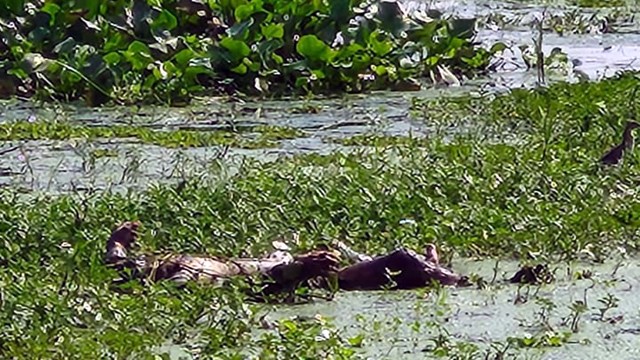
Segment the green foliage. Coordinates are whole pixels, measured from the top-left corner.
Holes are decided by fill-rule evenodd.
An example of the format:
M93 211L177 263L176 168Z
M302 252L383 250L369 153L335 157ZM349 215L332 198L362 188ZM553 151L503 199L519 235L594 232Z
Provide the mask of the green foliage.
M251 130L259 134L254 138L245 137L241 134L228 131L170 130L166 131L154 130L148 127L136 126L90 126L76 125L66 122L36 122L20 121L0 124L0 141L17 140L66 140L76 138L92 139L101 138L133 138L147 144L152 144L170 148L203 147L217 145L226 145L244 148L261 148L277 146L277 140L290 139L300 136L300 131L292 128L269 126L256 126Z
M584 249L601 259L618 246L637 250L640 207L637 200L638 158L632 153L620 168L600 169L593 165L606 148L617 142L625 120L636 115L635 90L640 84L637 74L627 74L600 83L560 84L537 90L517 90L502 96L414 102L413 112L430 120L436 132L427 139L385 142L383 137L360 137L354 143L373 146L365 151L343 154L297 156L271 163L245 162L231 177L212 183L193 178L178 186L170 184L152 186L144 191L75 193L55 197L41 194L20 194L9 188L0 189L0 337L0 353L9 358L23 359L42 358L154 358L166 344L174 344L212 358L237 359L253 354L263 358L351 358L366 339L358 335L345 340L324 321L281 320L274 329L257 333L259 307L247 305L241 291L245 285L233 283L219 289L195 286L176 291L169 283L143 287L133 283L117 292L108 285L114 274L101 264L105 242L113 226L124 220L142 220L141 250L158 249L221 255L264 254L274 237L294 231L301 232L297 250L309 249L331 237L342 236L358 250L378 254L401 245L417 248L435 241L444 254L456 251L464 255L523 256L533 252L575 259ZM19 123L3 127L32 138L106 135L102 131L137 137L135 128L84 128L61 124ZM478 346L452 338L434 322L414 325L417 333L423 325L439 332L428 349L436 356L475 356L481 352ZM560 346L570 341L569 333L547 330L531 336L512 337L491 352L502 355L508 350ZM567 326L577 332L587 307L586 300L571 303ZM601 299L600 320L618 301L610 296ZM542 301L541 324L548 326L553 303ZM473 124L472 133L443 134L437 129L467 129ZM283 136L279 130L269 136Z
M602 0L572 0L568 2L581 7L598 8L617 7L622 7L627 3L623 0L610 0L606 1Z
M476 46L472 41L475 22L443 19L438 16L427 20L405 19L397 3L364 0L316 1L295 0L231 1L164 0L93 0L77 1L31 0L26 2L11 0L0 6L0 69L0 98L16 94L68 100L83 98L92 106L111 100L121 102L147 101L180 104L197 94L215 94L231 92L284 94L282 93L353 91L390 88L397 83L429 75L442 65L458 76L473 76L487 67L491 52Z

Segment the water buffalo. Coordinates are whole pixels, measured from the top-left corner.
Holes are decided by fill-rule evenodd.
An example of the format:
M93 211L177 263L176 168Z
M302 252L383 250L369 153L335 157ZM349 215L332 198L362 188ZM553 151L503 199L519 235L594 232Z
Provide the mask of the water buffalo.
M264 285L260 292L261 296L290 292L300 286L346 290L413 289L428 286L434 283L445 285L462 286L469 285L469 279L440 265L436 247L432 244L427 245L423 255L402 247L387 254L374 257L358 253L339 241L332 244L338 251L328 247L294 256L286 250L278 250L263 258L225 258L207 255L170 254L164 256L144 255L133 257L128 254L136 242L140 224L136 222L125 222L114 230L107 242L105 261L107 265L120 271L124 276L125 281L132 278L147 279L152 281L171 280L181 285L189 281L205 283L219 283L231 277L242 276L248 277L256 275L262 278ZM538 277L538 268L523 268L510 280L515 283L534 282ZM340 268L341 254L354 263Z
M125 222L113 231L107 243L105 261L107 265L119 271L123 276L122 281L127 281L132 278L147 279L153 281L170 280L180 285L184 284L188 281L194 281L202 283L219 284L229 277L258 275L267 278L263 292L268 294L288 291L313 278L323 278L337 272L339 263L339 254L328 251L313 251L295 257L284 251L277 251L264 258L259 259L249 258L237 258L229 259L207 255L169 254L164 256L146 255L131 257L129 252L136 242L140 224L136 222Z

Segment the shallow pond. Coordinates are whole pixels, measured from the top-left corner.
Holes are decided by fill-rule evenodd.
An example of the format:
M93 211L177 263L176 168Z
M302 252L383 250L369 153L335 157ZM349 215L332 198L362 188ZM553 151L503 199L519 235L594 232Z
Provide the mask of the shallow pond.
M415 359L430 358L436 336L443 334L451 345L457 343L474 344L485 350L493 343L505 343L508 337L525 338L542 334L547 331L542 324L548 324L555 332L571 332L570 325L562 322L571 318L571 306L574 302L586 300L588 309L579 316L577 332L572 333L568 341L556 347L539 347L515 349L507 358L528 359L589 359L640 359L640 298L634 295L640 283L640 262L634 260L602 265L582 263L556 265L556 281L549 285L519 287L503 281L519 268L516 262L499 262L496 282L485 289L469 288L446 288L438 291L354 292L339 292L333 301L318 301L304 305L268 307L268 318L272 320L287 318L312 319L318 315L331 321L342 336L351 337L364 334L364 342L358 353L370 359ZM488 281L492 280L496 263L492 261L476 261L460 259L453 262L453 267L462 273L479 275ZM599 309L604 306L599 300L612 296L618 300L617 307L609 309L601 321ZM592 279L577 280L567 274L585 271L592 271ZM544 317L540 315L545 305L540 299L545 299L555 306ZM189 355L177 347L168 347L175 358ZM438 327L429 326L429 322L438 322Z

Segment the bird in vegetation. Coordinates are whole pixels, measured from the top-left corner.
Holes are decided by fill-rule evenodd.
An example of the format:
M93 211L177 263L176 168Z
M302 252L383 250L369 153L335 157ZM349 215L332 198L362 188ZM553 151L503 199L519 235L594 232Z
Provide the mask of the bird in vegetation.
M615 165L619 164L622 159L624 155L625 151L632 149L634 144L634 139L632 134L632 130L636 128L640 127L640 124L634 121L628 121L624 130L623 135L622 142L610 150L600 159L600 163L604 165Z
M426 260L431 262L437 265L439 265L439 258L437 253L436 246L433 244L427 244L425 250L425 254Z

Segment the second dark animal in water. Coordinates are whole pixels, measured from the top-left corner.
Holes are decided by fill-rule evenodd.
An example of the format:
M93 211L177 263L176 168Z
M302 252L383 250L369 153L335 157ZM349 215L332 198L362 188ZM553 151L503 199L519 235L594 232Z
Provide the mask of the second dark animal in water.
M600 163L604 165L616 165L620 163L623 157L625 152L632 149L634 144L634 139L632 133L633 129L640 127L640 124L634 121L628 121L624 130L622 139L621 143L610 150L600 159Z

